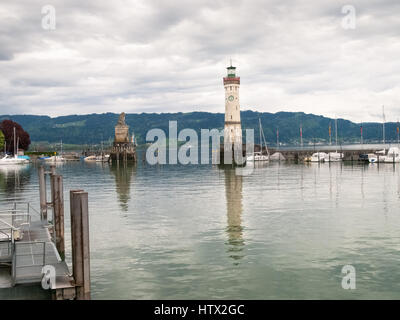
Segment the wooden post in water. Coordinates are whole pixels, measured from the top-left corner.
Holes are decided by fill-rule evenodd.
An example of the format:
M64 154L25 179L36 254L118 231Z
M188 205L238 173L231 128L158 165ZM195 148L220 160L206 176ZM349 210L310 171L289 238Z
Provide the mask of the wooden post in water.
M40 200L40 206L41 220L47 220L47 201L46 186L45 171L43 166L40 166L38 170L39 180Z
M90 260L89 237L89 227L88 204L88 193L81 190L70 190L70 197L71 221L72 254L73 276L75 281L76 291L76 296L77 300L90 300Z
M50 165L50 184L51 196L51 200L50 205L52 209L52 223L54 226L55 218L54 208L55 206L55 189L54 176L56 175L55 166L56 165ZM55 230L53 227L53 231L55 234ZM56 240L56 236L54 233L54 237Z
M55 237L56 247L63 261L65 258L65 252L64 229L64 208L63 185L63 177L60 175L53 175L52 178L54 194L53 207L54 217Z
M54 178L53 178L56 174L56 172L55 165L51 164L53 165L50 165L50 179L51 197L51 205L54 206Z

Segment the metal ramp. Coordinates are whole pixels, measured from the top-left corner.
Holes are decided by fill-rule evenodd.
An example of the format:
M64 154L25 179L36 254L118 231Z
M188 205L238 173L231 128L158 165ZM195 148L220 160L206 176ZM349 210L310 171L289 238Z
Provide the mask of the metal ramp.
M23 226L21 230L23 237L20 241L16 241L15 243L12 267L13 272L12 277L15 284L32 284L41 282L42 278L42 268L46 265L50 265L54 267L56 272L56 287L67 287L73 284L72 278L69 273L68 267L64 261L62 261L52 240L48 230L48 226L39 221L33 222L28 226Z
M32 217L29 211L29 203L26 211L18 211L15 203L14 208L7 211L0 212L0 263L9 265L11 268L11 275L12 286L20 284L40 284L42 280L43 276L42 270L44 266L53 266L55 271L55 283L52 289L61 289L74 287L74 282L67 265L60 257L49 230L54 227L52 225L40 220L36 221L32 221Z

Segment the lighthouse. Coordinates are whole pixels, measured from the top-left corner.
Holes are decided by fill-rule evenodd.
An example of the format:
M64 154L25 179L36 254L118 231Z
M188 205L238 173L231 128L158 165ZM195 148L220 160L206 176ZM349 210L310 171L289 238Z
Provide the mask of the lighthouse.
M224 142L225 148L230 145L235 146L241 146L242 142L242 136L240 114L239 90L240 84L240 77L236 77L236 67L232 66L232 62L231 64L227 69L227 76L223 78L223 82L225 91L225 115L224 138Z

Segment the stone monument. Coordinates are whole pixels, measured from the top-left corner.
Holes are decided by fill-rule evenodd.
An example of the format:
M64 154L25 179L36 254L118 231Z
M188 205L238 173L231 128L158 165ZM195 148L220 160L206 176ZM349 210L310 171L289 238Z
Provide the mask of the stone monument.
M125 121L125 114L124 112L120 114L117 125L115 127L115 134L113 146L110 156L111 161L115 161L117 162L121 161L125 162L130 161L136 161L136 147L133 140L129 134L129 127Z

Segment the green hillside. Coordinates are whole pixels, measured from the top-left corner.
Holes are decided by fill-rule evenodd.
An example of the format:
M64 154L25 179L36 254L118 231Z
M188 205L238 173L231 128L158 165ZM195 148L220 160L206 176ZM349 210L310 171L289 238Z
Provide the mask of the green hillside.
M120 114L110 113L104 114L74 115L55 117L28 115L0 115L0 121L4 119L10 119L21 124L30 135L33 142L45 142L54 143L62 141L66 144L96 144L113 138L114 128ZM316 115L295 112L261 113L250 111L241 112L243 129L254 128L257 142L258 137L258 119L261 118L262 124L267 141L271 144L276 144L276 130L279 126L279 138L281 143L299 144L299 128L301 123L303 127L303 137L304 143L312 141L329 141L328 126L332 125L332 140L334 140L334 119ZM178 130L185 128L192 128L198 132L202 129L223 129L224 119L223 113L192 112L190 113L163 113L159 114L153 113L127 114L125 120L135 134L139 143L145 143L145 138L147 131L153 128L161 128L168 134L168 121L173 120L178 121ZM358 142L360 138L360 125L344 119L338 119L338 134L340 143ZM364 141L377 142L382 140L382 123L363 123ZM396 123L386 123L386 140L397 140Z

